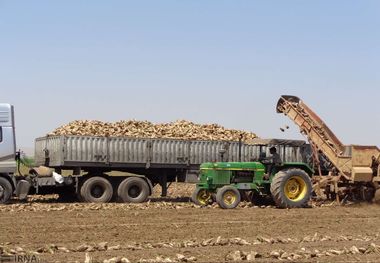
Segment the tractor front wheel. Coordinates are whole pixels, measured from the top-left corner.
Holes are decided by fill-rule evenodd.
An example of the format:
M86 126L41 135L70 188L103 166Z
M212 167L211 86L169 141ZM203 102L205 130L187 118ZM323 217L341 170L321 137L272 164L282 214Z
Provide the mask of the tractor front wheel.
M305 207L310 199L311 198L312 186L310 178L306 172L300 169L288 169L290 170L279 171L274 177L270 189L273 199L278 207L283 208L294 208Z
M216 200L219 206L224 209L232 209L237 207L241 200L241 196L239 190L232 186L224 186L218 190L216 196Z
M209 204L212 200L212 196L211 192L206 189L198 188L196 188L192 195L192 200L196 205L205 206Z

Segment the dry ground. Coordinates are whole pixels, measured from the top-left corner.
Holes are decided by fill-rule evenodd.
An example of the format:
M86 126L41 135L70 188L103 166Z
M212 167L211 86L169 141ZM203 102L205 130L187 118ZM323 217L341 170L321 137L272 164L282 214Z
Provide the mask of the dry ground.
M270 207L263 208L251 207L248 203L233 210L223 210L213 206L204 208L197 207L183 199L178 198L166 202L155 198L148 203L135 205L116 203L106 204L56 203L51 200L41 199L22 204L18 203L0 206L0 249L5 253L27 253L39 251L38 257L44 262L64 262L75 261L84 262L86 254L91 258L92 262L99 262L116 257L126 257L132 262L174 261L219 262L238 260L247 261L256 255L255 262L380 262L380 206L373 204L358 204L347 206L327 206L289 210ZM178 197L177 188L173 188L170 193L173 197ZM184 192L193 190L186 187Z

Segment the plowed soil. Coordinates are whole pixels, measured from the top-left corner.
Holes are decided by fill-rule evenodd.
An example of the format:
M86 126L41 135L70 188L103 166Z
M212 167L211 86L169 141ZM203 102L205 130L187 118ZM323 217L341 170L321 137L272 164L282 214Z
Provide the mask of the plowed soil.
M223 210L215 206L201 208L193 205L184 198L166 200L154 199L148 203L135 205L118 203L105 204L53 203L49 199L34 200L24 204L13 204L0 206L0 244L3 248L29 252L39 251L38 258L43 262L84 262L86 254L92 259L86 262L100 262L115 257L126 257L132 262L175 260L179 261L194 260L198 262L216 262L233 261L227 255L236 251L249 252L253 251L259 253L256 262L380 262L379 249L375 247L380 245L380 206L375 204L357 204L346 206L332 205L300 209L279 209L272 207L254 207L248 204L232 210ZM279 259L276 252L300 255L301 258ZM97 248L101 242L107 242L108 249L101 251ZM363 251L356 253L349 252L353 246ZM184 255L184 259L176 254ZM248 262L243 256L242 261ZM52 246L51 250L45 249Z

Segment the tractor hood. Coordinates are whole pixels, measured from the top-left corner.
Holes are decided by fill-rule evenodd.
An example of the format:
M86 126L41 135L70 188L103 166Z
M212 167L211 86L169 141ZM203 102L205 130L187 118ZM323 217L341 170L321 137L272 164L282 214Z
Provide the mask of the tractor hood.
M216 162L214 163L203 163L200 167L201 170L213 169L218 170L252 170L263 169L265 168L263 164L259 162Z

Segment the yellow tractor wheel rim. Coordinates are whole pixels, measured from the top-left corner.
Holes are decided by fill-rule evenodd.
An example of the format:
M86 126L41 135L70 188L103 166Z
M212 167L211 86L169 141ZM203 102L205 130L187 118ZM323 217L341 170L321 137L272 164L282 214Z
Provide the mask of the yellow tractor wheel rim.
M203 189L199 191L197 195L197 199L199 203L203 205L207 205L208 204L210 199L211 199L211 193L208 191L204 189Z
M306 196L307 190L307 186L305 181L302 177L298 176L293 176L289 178L285 184L285 196L290 200L296 202L301 200Z
M232 191L226 191L223 195L223 202L228 205L232 205L237 199L236 193Z

